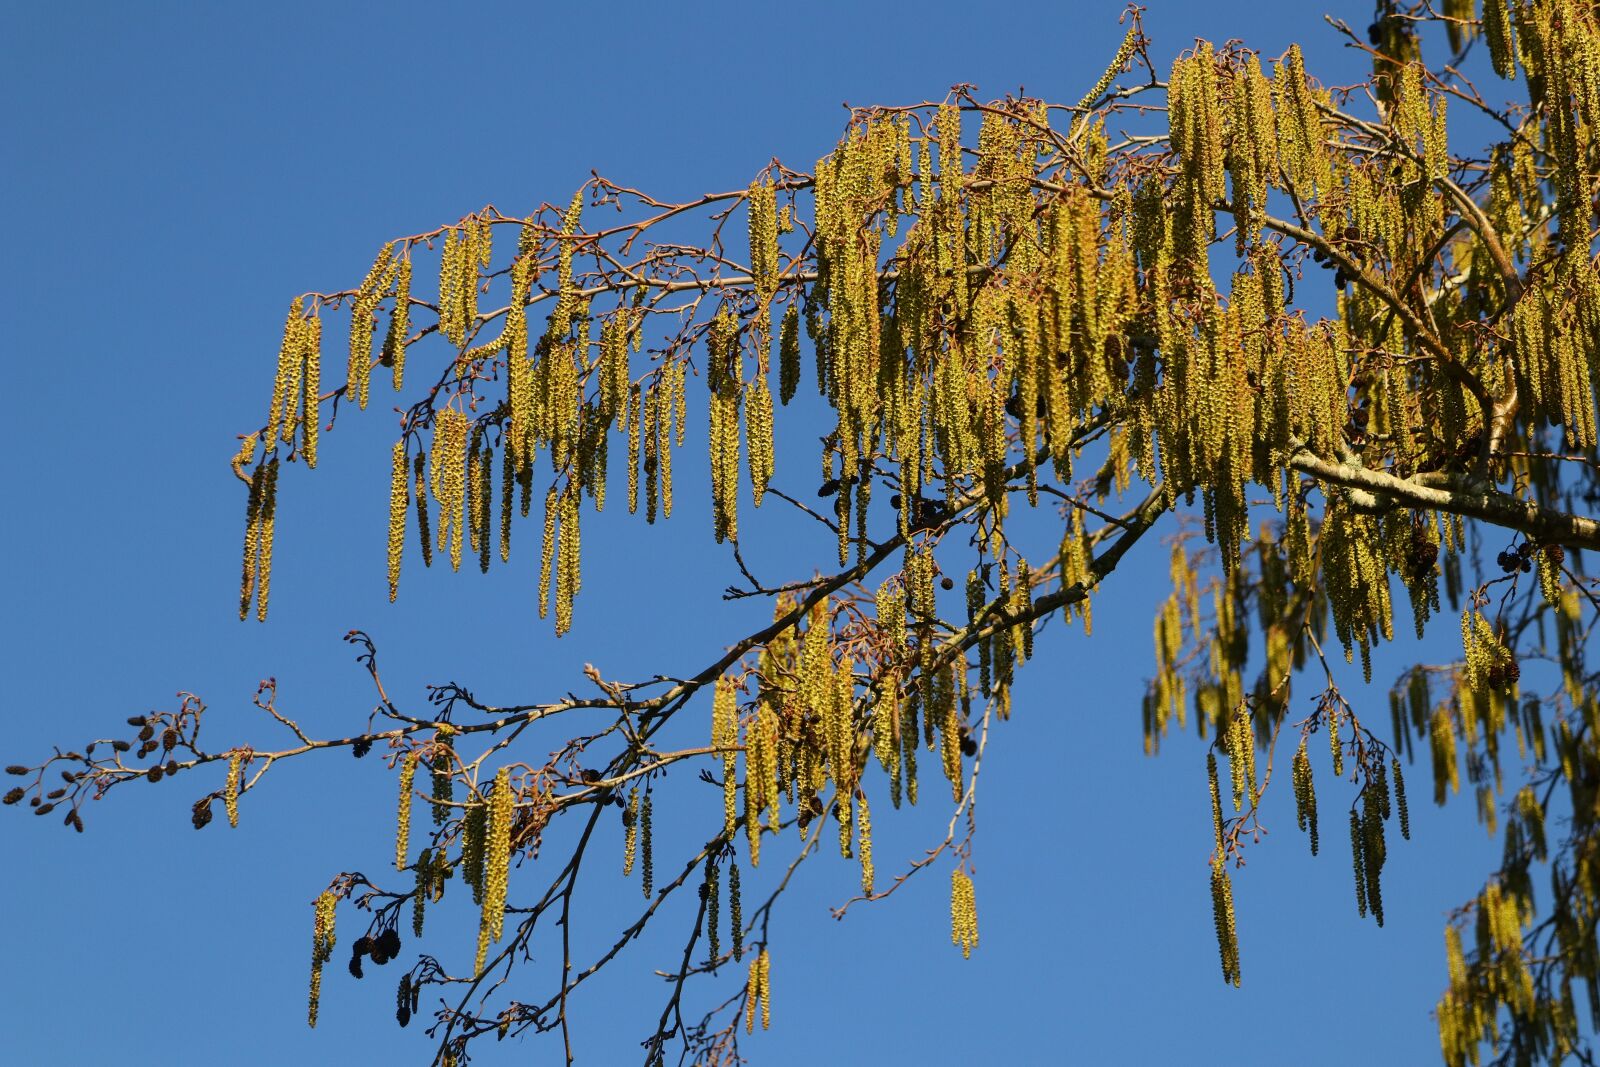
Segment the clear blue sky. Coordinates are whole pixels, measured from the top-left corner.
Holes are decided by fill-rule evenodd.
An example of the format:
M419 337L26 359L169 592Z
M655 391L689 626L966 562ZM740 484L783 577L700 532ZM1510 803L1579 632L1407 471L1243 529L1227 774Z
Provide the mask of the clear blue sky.
M424 683L459 680L490 701L542 700L580 684L585 660L620 678L697 667L750 616L715 599L735 571L709 538L708 499L695 446L685 451L676 518L650 529L615 507L585 526L585 584L574 633L558 643L534 612L529 525L508 570L424 574L410 557L398 606L387 604L382 562L390 393L324 441L322 468L285 478L270 623L235 621L243 498L226 465L237 432L260 424L285 307L292 293L354 285L383 239L448 222L491 201L510 214L566 199L591 169L666 197L740 187L774 155L804 169L835 143L848 103L899 103L941 97L953 82L1074 102L1094 81L1120 38L1118 2L1062 3L867 5L807 4L580 5L8 4L0 18L1 128L8 241L0 272L11 401L0 429L7 520L0 526L0 645L4 658L0 762L33 762L53 744L77 746L189 688L210 702L209 736L271 741L250 700L257 680L275 674L286 711L325 736L357 728L373 698L340 635L359 626L378 639L391 693L420 707ZM1236 882L1245 984L1221 983L1205 877L1210 838L1202 744L1179 736L1154 760L1141 755L1138 699L1151 668L1150 618L1165 585L1166 551L1152 539L1129 557L1096 603L1094 640L1052 626L988 752L976 855L982 946L968 962L948 944L948 871L941 866L890 902L833 922L826 909L851 893L853 865L810 862L774 927L774 1028L746 1044L757 1063L1401 1064L1437 1061L1431 1006L1444 984L1442 917L1476 891L1499 850L1472 818L1470 797L1435 810L1417 768L1412 841L1390 848L1387 929L1357 919L1342 829L1330 818L1323 857L1312 860L1286 806ZM0 896L0 1021L10 1064L424 1062L432 1045L391 1021L394 966L359 984L330 964L319 1029L304 1027L311 899L338 870L382 872L392 856L393 777L342 752L281 766L245 805L239 830L189 828L189 803L217 783L198 777L127 788L87 812L87 835L7 810ZM1363 67L1320 21L1324 8L1364 26L1370 3L1153 2L1145 24L1163 65L1197 36L1241 39L1273 56L1297 39L1325 82L1356 81ZM582 1063L632 1062L663 1001L651 969L674 965L683 916L669 934L642 942L574 1008ZM584 937L600 938L638 908L638 883L621 880L619 859L589 881ZM879 822L879 881L937 837L944 815ZM471 954L471 921L457 902L457 921L434 922L425 947L458 963ZM786 454L780 415L779 479L804 488L817 462L812 444ZM483 1065L557 1055L555 1046L519 1042L481 1049ZM1377 659L1380 687L1417 647L1405 640ZM546 991L554 972L547 942L527 975ZM1448 617L1421 656L1453 654ZM773 573L790 551L781 540L756 549ZM683 786L702 824L717 801ZM704 1004L733 992L739 976L726 973ZM1381 688L1360 705L1387 724ZM1324 810L1347 803L1324 775Z

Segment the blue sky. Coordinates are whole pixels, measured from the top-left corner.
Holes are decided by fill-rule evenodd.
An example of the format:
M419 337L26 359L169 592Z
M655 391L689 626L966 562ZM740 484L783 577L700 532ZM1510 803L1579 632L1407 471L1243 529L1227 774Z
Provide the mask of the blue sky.
M426 683L458 680L494 702L545 699L579 685L586 660L615 678L698 667L753 616L715 596L737 573L712 541L702 458L685 449L675 519L649 529L616 506L585 526L585 583L574 633L558 642L534 612L529 525L509 568L455 576L408 561L399 604L387 604L383 559L390 393L324 440L321 468L284 479L270 623L235 621L242 496L226 465L236 433L260 424L287 299L355 284L385 238L442 224L491 202L510 214L565 200L591 170L670 198L742 186L774 155L803 170L833 146L850 104L937 100L956 82L1074 102L1095 80L1120 39L1119 3L1012 3L997 17L969 4L870 5L815 1L802 5L558 5L11 5L0 16L1 128L9 238L0 273L12 401L0 432L8 520L0 526L0 648L5 670L0 760L19 763L117 731L127 715L172 707L181 688L206 698L212 739L273 740L250 700L258 679L276 676L284 710L324 736L356 729L373 697L341 634L359 626L377 639L391 693L419 708ZM1141 755L1138 699L1151 668L1150 619L1165 586L1166 550L1152 539L1129 556L1095 604L1095 638L1051 625L986 756L976 859L982 945L967 962L949 945L945 867L836 924L826 911L852 892L852 864L810 862L778 915L773 950L774 1028L745 1046L758 1064L1005 1061L1234 1064L1432 1063L1438 1052L1430 1008L1443 986L1442 917L1475 892L1499 852L1463 801L1435 810L1414 771L1413 841L1390 848L1386 929L1358 919L1338 823L1313 861L1285 805L1236 882L1244 988L1221 983L1206 886L1210 834L1202 743L1177 736L1155 760ZM217 783L199 778L130 787L86 812L87 835L6 811L0 1009L9 1063L76 1065L115 1049L121 1063L425 1062L430 1045L390 1020L396 967L353 982L335 955L316 1032L303 1026L311 899L338 870L383 871L392 854L394 777L343 752L282 765L244 805L239 830L189 828L189 803ZM1196 38L1240 39L1272 56L1297 39L1323 81L1354 82L1364 67L1321 22L1324 8L1364 26L1368 4L1154 3L1145 22L1162 65ZM582 1063L632 1062L665 994L652 969L673 966L686 916L641 943L573 1009ZM593 876L579 936L596 944L638 909L638 883L620 878L620 831L615 866ZM876 820L880 881L939 837L946 814ZM1407 638L1383 653L1358 705L1387 724L1382 688L1407 659L1453 655L1447 618L1421 650ZM829 548L777 532L764 544L753 520L754 566L784 574ZM459 962L471 954L472 920L458 900L454 921L437 915L424 947ZM717 798L681 780L682 844L716 813ZM786 453L780 414L778 478L805 490L817 460L809 442ZM522 1041L482 1050L484 1065L557 1054L556 1047ZM706 1006L735 991L735 973L698 992ZM524 975L548 990L555 963L541 955ZM1325 811L1346 801L1325 781Z

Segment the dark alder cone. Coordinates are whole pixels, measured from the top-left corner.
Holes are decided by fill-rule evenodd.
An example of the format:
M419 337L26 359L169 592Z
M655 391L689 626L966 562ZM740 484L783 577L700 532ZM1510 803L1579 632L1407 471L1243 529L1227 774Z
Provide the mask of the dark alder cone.
M977 751L977 744L976 740L970 737L964 737L961 741L961 749L964 755L968 757L974 756Z
M831 478L824 482L818 489L817 494L818 498L823 498L837 494L840 484L839 479Z
M163 768L159 765L154 765L147 770L146 775L147 780L153 783L159 782L164 774Z
M137 752L137 757L142 759L148 755L157 747L155 741L147 741L141 745Z
M820 816L823 811L823 806L819 797L813 795L809 802L811 811L814 816Z
M13 805L19 802L25 796L25 791L23 787L15 787L4 794L3 803L6 805Z
M84 832L84 828L83 823L79 814L75 809L67 815L66 824L72 827L76 832L80 833Z
M896 493L891 496L889 502L892 509L899 510L902 504L902 498L900 494Z
M146 719L142 716L134 716L127 719L127 725L137 727L146 725Z
M370 935L363 935L352 944L352 951L356 956L367 954L373 950L375 943L375 939Z
M392 927L380 933L375 942L376 947L373 953L373 962L381 965L398 956L400 952L402 943L396 927Z
M1558 544L1551 544L1544 546L1543 551L1547 559L1553 564L1559 566L1564 562L1565 558L1564 548Z
M178 735L176 730L169 728L162 732L161 742L164 751L170 751L175 748L178 740Z
M364 977L361 961L361 955L358 953L353 953L348 966L348 970L353 977L360 979Z
M179 766L175 760L169 760L165 767L165 773L169 776L176 774L179 770Z
M372 740L364 738L354 742L352 746L352 755L358 759L364 757L370 750L372 746Z
M202 829L212 820L211 797L204 797L192 806L192 824L196 830Z
M6 767L6 772L14 776L23 776L29 773L29 768L19 765L10 765Z
M50 800L57 800L64 796L67 791L63 788L57 788L47 793L46 798Z
M1506 665L1504 673L1507 684L1514 685L1520 680L1520 664L1514 658Z
M953 579L946 575L945 577L941 578L940 585L942 589L947 591L953 589L954 585Z
M598 770L591 768L586 768L581 771L581 777L584 782L588 784L592 784L598 782L603 779L603 774Z
M35 810L35 815L45 815L55 808L54 803L45 803L38 806Z
M147 724L137 733L137 738L142 742L148 742L154 735L154 729L152 725Z
M129 742L121 740L114 740L112 743L113 750L120 753L129 751L132 746Z

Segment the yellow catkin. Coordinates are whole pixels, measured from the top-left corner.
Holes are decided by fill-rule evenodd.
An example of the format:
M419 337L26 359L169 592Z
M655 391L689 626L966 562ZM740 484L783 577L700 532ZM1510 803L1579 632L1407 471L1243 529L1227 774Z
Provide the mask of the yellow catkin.
M636 859L640 802L638 789L635 785L630 793L623 817L624 831L624 850L623 873L625 877L631 875Z
M777 225L774 188L769 181L763 180L750 186L747 194L748 212L748 229L751 271L759 299L765 304L776 290L778 269Z
M495 776L493 792L489 799L485 831L482 906L474 974L482 974L490 941L499 941L503 934L504 914L508 882L511 821L515 800L511 790L508 768L501 768Z
M1224 822L1217 763L1215 753L1208 751L1207 758L1208 780L1212 811L1215 845L1216 852L1220 855L1224 847Z
M249 481L249 490L247 498L246 533L244 542L239 614L240 621L246 619L255 596L261 527L261 514L262 494L266 477L266 465L262 464L253 471ZM255 439L251 438L245 444L252 453Z
M241 782L241 772L244 760L244 754L242 750L235 749L229 753L229 763L224 793L225 809L230 826L236 829L238 822L238 807L237 803Z
M393 242L383 247L353 297L349 341L348 373L346 391L347 397L355 400L359 408L364 410L368 400L372 361L371 350L376 321L375 312L385 292L394 279L397 267L393 257Z
M314 927L308 1009L308 1025L314 1029L318 1017L322 968L324 963L331 958L332 951L336 943L335 928L337 896L331 891L325 891L314 901Z
M302 331L305 324L302 298L296 298L292 303L286 320L277 362L264 440L267 453L275 450L281 433L292 428L292 412L301 398L291 390L300 352ZM286 424L284 408L290 408L291 417Z
M558 637L570 631L572 623L573 603L581 585L580 555L581 549L579 492L576 485L570 484L561 496L559 546L556 586L555 632Z
M313 470L317 467L321 370L321 319L314 314L300 332L301 381L302 387L301 414L301 450L308 467Z
M864 793L857 797L856 806L856 814L858 838L858 849L861 868L861 881L863 893L869 896L874 893L874 869L872 853L872 829L868 802Z
M628 509L630 514L637 513L639 483L642 400L641 387L637 384L633 384L629 391L627 413L627 449Z
M764 947L757 959L759 974L759 982L761 1005L761 1017L763 1030L770 1029L771 1017L770 958L768 951Z
M753 958L749 967L749 975L747 981L745 1013L745 1028L747 1034L753 1034L755 1017L760 999L761 987L761 973L760 968L761 958L765 956L764 950L759 956Z
M713 700L712 729L712 744L719 752L722 761L724 796L724 839L732 840L737 824L737 773L738 721L737 698L732 679L724 675L716 684Z
M413 750L406 753L401 762L397 819L395 870L404 870L408 866L409 842L413 789L415 776L420 754L418 750Z
M1230 879L1224 865L1222 856L1213 856L1211 870L1211 896L1213 905L1214 921L1224 981L1239 987L1240 983L1239 951L1237 940L1237 930Z
M388 331L382 348L381 361L390 366L393 386L397 392L403 387L405 359L409 330L410 292L412 272L412 262L408 254L400 263L396 277L393 307L390 316Z
M553 486L547 490L545 501L539 582L539 617L544 618L548 615L551 581L551 567L556 546L556 522L558 510L557 489Z
M952 926L952 943L961 948L964 958L970 958L971 951L979 942L974 888L970 876L960 868L952 872L951 908Z
M257 599L257 620L264 622L267 616L275 524L276 496L276 486L279 460L275 455L265 466L259 517L259 553L256 565Z
M408 464L404 439L395 442L392 449L392 470L387 552L389 601L396 601L403 551L407 509L410 502L409 494Z

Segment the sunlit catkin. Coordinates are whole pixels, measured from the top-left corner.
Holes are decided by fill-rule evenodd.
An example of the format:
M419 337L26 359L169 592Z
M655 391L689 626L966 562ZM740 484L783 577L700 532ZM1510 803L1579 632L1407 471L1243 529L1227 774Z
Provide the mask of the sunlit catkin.
M872 852L872 830L869 805L864 793L856 797L856 816L858 839L858 851L861 869L862 893L870 897L874 891L874 870Z
M300 346L302 399L300 404L301 416L301 451L309 469L316 469L320 423L319 412L321 381L321 318L314 313L299 333Z
M545 618L548 613L551 585L551 570L556 544L556 525L558 510L558 496L556 487L552 486L547 490L545 500L538 593L539 613L540 618Z
M490 941L499 941L503 933L509 867L511 822L515 801L510 784L508 768L501 768L495 776L493 792L489 798L484 838L484 861L482 903L474 974L482 974Z
M229 763L224 793L225 809L230 827L236 828L238 821L238 798L244 752L238 748L229 752Z
M753 1034L755 1016L760 998L760 957L753 957L750 965L745 994L745 1029L747 1034Z
M1207 770L1213 822L1215 850L1218 855L1222 854L1224 847L1224 821L1216 756L1214 752L1207 752Z
M392 448L392 470L387 549L389 600L393 603L396 599L403 551L407 509L409 504L409 475L405 441L401 439L395 442Z
M737 791L738 719L737 700L732 679L724 675L716 684L713 701L712 722L712 743L722 760L724 803L724 838L731 841L737 825Z
M1317 855L1319 844L1316 801L1310 761L1306 748L1306 740L1303 736L1292 762L1292 779L1296 805L1298 827L1309 834L1310 847L1313 855Z
M276 485L280 460L275 456L265 465L259 516L259 545L256 569L257 597L256 601L258 621L264 622L267 616L275 526L276 496Z
M1213 856L1211 868L1211 893L1215 928L1224 980L1236 986L1240 986L1240 965L1236 923L1230 879L1221 856Z
M490 801L486 831L485 872L486 883L484 907L491 935L496 942L503 936L504 912L507 892L511 826L515 805L515 797L511 788L508 768L501 768L495 777L495 791Z
M380 361L390 366L394 390L399 391L403 386L405 359L410 323L409 317L412 262L408 253L400 262L395 281L394 303L390 315L387 333L381 351Z
M408 865L408 851L414 781L420 754L419 750L413 749L405 754L402 760L400 772L397 820L395 865L397 870L404 870Z
M322 968L324 963L330 958L336 942L335 927L337 896L331 891L324 891L314 902L314 926L308 1010L308 1025L314 1029L318 1016Z
M624 841L623 873L626 878L631 875L636 860L640 805L639 792L636 785L631 790L623 813Z
M971 879L965 871L958 868L952 871L951 904L952 943L961 948L964 958L970 958L971 950L978 945L978 930L974 888Z

